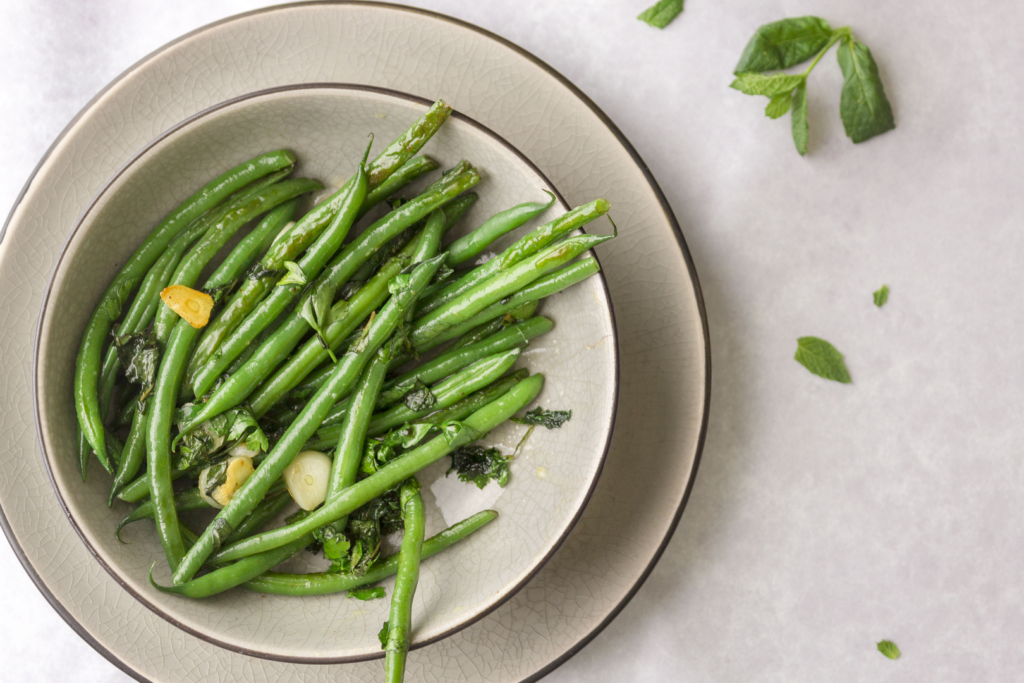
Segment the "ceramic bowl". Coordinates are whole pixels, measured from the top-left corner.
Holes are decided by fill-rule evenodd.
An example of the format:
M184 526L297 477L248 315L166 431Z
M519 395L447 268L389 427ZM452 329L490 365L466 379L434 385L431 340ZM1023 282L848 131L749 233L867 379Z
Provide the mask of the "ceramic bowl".
M121 502L106 507L110 479L95 465L84 484L77 468L72 380L79 339L90 313L108 282L161 217L208 179L241 161L269 149L291 148L299 159L294 175L319 178L331 193L352 173L371 131L379 142L393 139L430 105L423 99L374 88L331 84L284 87L240 97L197 114L153 141L114 176L85 211L60 255L43 301L36 346L34 375L37 421L47 467L60 502L79 535L99 563L138 600L176 626L225 648L270 659L315 663L354 661L382 656L376 633L387 616L388 600L361 602L339 595L304 598L262 596L239 589L199 602L157 592L146 582L150 564L159 559L157 577L166 582L169 575L152 525L147 521L126 528L124 545L113 536L116 523L132 509ZM474 622L509 598L535 574L565 538L585 506L603 466L613 428L617 397L618 363L613 313L603 277L597 276L544 301L539 312L555 321L555 329L526 348L519 363L546 376L546 386L535 405L573 411L572 420L558 430L535 429L513 462L511 480L504 490L493 483L482 490L446 476L447 458L421 473L429 535L484 508L498 510L499 518L466 541L424 563L414 605L414 647L436 641ZM456 237L501 209L557 191L528 159L484 126L456 113L422 151L448 167L465 157L481 169L484 180L475 188L481 198L454 232ZM494 431L485 439L511 453L526 428L509 424ZM538 220L548 220L568 210L562 200ZM321 566L310 556L291 561L309 570ZM522 228L495 245L497 250L524 232Z

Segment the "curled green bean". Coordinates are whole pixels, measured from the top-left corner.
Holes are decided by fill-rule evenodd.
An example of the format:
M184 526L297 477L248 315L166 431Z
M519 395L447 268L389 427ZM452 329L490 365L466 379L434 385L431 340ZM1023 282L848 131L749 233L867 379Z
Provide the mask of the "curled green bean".
M523 225L552 206L556 200L552 193L545 191L551 199L546 203L528 202L497 213L473 231L450 244L447 249L449 255L448 264L452 266L461 264L476 256L500 237Z

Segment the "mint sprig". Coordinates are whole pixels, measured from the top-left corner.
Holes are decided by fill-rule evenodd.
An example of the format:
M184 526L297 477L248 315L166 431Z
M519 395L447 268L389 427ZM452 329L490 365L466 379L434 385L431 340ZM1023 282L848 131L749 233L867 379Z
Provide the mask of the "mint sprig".
M761 26L747 44L734 71L736 78L730 86L746 94L767 96L769 100L765 113L769 118L776 119L791 111L793 141L801 156L806 155L809 136L806 92L808 76L824 55L838 42L837 57L845 79L840 100L840 113L847 136L856 144L896 128L892 108L886 96L877 66L869 49L854 37L849 27L834 29L822 18L806 16L782 20ZM780 72L814 57L803 73L791 74Z

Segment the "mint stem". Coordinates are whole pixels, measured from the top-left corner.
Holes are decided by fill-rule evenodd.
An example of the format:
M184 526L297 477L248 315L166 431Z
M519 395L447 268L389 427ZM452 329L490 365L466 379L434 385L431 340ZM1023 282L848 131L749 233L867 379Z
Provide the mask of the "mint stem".
M821 50L802 75L806 78L821 59L831 48L835 44L845 37L852 37L851 29L847 26L834 30L831 38L822 50Z

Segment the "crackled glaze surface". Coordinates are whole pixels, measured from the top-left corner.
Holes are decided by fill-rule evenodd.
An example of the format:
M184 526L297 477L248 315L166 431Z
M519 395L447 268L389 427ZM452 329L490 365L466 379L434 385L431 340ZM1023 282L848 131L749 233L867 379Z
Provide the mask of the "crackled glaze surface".
M338 189L361 158L369 130L379 137L378 150L424 112L427 104L361 88L323 87L280 90L243 99L198 116L149 147L114 179L83 217L59 262L42 316L35 379L45 457L62 498L82 536L104 564L134 594L172 622L218 644L270 658L305 661L342 661L380 657L379 624L387 619L388 601L355 602L342 594L305 600L232 591L209 600L191 601L156 591L147 581L149 566L164 554L149 524L128 527L120 544L111 532L133 506L105 506L110 480L95 470L83 486L76 458L72 373L80 335L67 332L83 328L108 279L96 274L116 272L154 225L196 186L231 165L270 149L290 148L300 160L294 175L323 179L322 198ZM616 369L614 329L606 291L600 278L592 278L543 302L537 311L555 321L555 329L525 348L520 366L545 375L545 386L536 404L573 409L575 417L558 430L535 430L514 460L511 484L504 490L493 484L482 491L446 476L447 458L422 472L429 535L486 508L499 511L499 519L468 541L424 563L414 603L414 645L435 640L476 619L512 594L553 552L581 510L603 463L614 416ZM520 155L477 125L456 114L422 150L447 169L464 157L480 168L484 180L474 188L480 198L452 233L466 232L506 206L544 197L540 189L554 190ZM507 423L484 439L511 454L527 428ZM408 196L438 177L434 172L402 194ZM523 233L526 227L493 244L498 251ZM554 205L541 220L550 220L566 210ZM357 231L383 213L379 210L355 227ZM162 564L156 579L170 582ZM310 557L304 564L320 568Z
M15 211L0 250L0 303L7 323L0 332L0 392L12 406L0 415L0 430L9 445L1 457L0 500L12 536L45 589L92 642L138 678L165 681L325 681L338 679L338 667L261 661L217 647L180 630L142 606L95 562L67 522L51 491L33 431L30 402L31 337L47 276L72 225L107 179L141 147L180 120L225 99L275 85L328 81L373 84L428 97L440 96L507 139L539 166L572 205L604 194L611 202L623 235L601 252L622 338L620 411L608 463L592 500L566 543L524 589L479 623L410 656L410 676L417 680L517 681L539 675L566 656L614 613L645 573L673 525L698 454L706 402L706 346L698 299L670 217L636 161L599 115L545 68L484 34L437 17L370 5L320 4L287 7L236 18L187 37L138 65L101 95L55 146ZM376 680L378 663L342 665L347 680ZM64 553L47 552L57 544Z

